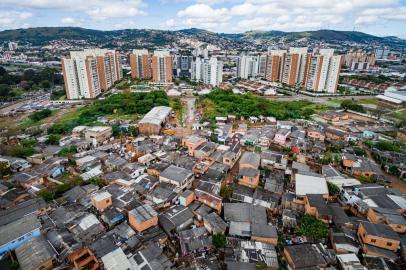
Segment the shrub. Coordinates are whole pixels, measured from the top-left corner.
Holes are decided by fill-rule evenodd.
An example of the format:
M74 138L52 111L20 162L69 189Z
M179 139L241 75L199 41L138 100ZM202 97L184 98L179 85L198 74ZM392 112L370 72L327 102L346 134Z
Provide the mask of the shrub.
M226 243L226 236L224 234L220 233L218 234L214 234L212 237L212 244L217 248L224 248Z
M43 110L36 112L35 112L29 116L30 119L34 121L38 121L48 117L52 114L52 111L48 109L43 109Z
M296 231L298 234L303 235L312 240L319 240L327 237L328 235L328 231L326 226L323 222L312 216L308 214L305 214L299 227Z

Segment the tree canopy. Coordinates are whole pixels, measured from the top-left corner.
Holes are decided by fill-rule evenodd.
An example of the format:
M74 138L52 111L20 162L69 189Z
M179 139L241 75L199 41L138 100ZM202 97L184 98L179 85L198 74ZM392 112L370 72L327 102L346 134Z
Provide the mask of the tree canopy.
M49 109L43 109L43 110L35 112L29 116L30 119L34 121L38 121L48 117L52 114L52 111Z
M298 101L275 101L254 95L250 93L244 95L240 95L224 91L220 89L216 89L203 98L203 102L209 101L210 105L214 106L211 111L207 108L205 108L205 118L213 118L216 116L226 116L230 114L246 117L251 116L272 116L278 119L301 118L308 118L315 113L313 106L314 104L309 101L304 100Z
M214 234L212 237L212 241L213 245L217 248L221 248L225 247L226 241L226 236L224 234L220 233L218 234Z
M301 235L303 235L312 240L319 240L327 237L328 235L328 230L326 226L323 222L312 216L308 214L305 214L302 220L300 225L297 229L296 232Z
M115 114L138 114L142 115L146 113L156 106L169 106L169 101L165 92L161 91L154 91L147 93L127 93L111 95L105 99L96 100L92 105L80 108L78 113L73 117L63 121L56 123L48 129L48 134L62 134L70 132L75 127L81 125L91 125L96 121L98 117Z

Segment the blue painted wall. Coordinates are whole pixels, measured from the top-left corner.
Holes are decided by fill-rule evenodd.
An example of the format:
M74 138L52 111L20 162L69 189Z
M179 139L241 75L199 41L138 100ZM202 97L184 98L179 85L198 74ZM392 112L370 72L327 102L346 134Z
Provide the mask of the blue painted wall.
M39 237L41 235L40 230L40 228L37 229L31 232L21 236L13 240L8 243L1 246L0 249L0 256L10 251L14 250L23 244L27 242L35 237Z

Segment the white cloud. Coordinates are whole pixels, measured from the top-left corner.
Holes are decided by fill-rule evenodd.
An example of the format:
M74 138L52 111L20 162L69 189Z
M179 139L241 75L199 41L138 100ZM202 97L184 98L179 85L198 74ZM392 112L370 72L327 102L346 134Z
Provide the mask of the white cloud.
M217 30L224 28L232 17L229 13L229 10L226 8L221 8L215 9L208 5L204 4L196 4L189 6L185 9L181 10L177 13L177 19L170 19L166 21L164 25L170 28L186 28L195 27L212 30Z
M62 23L66 25L73 26L79 26L83 24L84 22L84 20L82 19L70 17L63 17L61 20Z
M32 17L32 13L28 12L24 12L8 11L6 12L0 11L0 29L20 28L24 28L29 27L29 24L25 21L28 19Z
M181 10L177 14L177 19L173 18L166 21L164 25L170 28L178 28L195 27L218 31L234 32L238 32L250 30L283 30L288 31L311 30L323 28L329 28L342 27L344 22L347 27L352 27L352 24L359 22L365 23L378 21L380 17L384 20L387 14L385 10L392 11L402 5L398 0L295 0L294 2L283 0L263 0L227 1L232 4L226 8L221 5L217 5L220 1L210 1L196 0L197 4L193 4ZM392 15L392 20L403 20L405 15L395 11ZM375 15L361 13L365 10L380 10L381 14ZM374 17L378 15L378 19Z
M91 18L100 20L102 19L126 17L129 17L141 15L145 15L147 13L143 10L146 5L142 0L84 0L24 0L15 1L9 0L1 0L1 4L9 4L18 7L37 9L54 9L70 11L80 11L88 14Z
M140 15L145 15L146 13L138 8L136 7L126 6L123 2L123 4L116 3L112 3L105 6L92 9L86 12L92 17L92 18L98 20L102 20L110 18L115 18L130 17Z
M128 29L136 27L136 22L134 21L125 21L127 22L118 23L114 25L114 29Z
M398 8L384 8L380 9L376 8L372 9L367 9L360 13L358 17L355 21L355 24L360 25L364 25L373 24L382 21L406 21L406 7L402 7Z

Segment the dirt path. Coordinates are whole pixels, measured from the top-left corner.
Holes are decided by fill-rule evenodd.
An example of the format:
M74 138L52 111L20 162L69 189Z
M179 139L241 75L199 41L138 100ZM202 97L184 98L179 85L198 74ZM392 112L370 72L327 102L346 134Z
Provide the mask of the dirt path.
M193 125L195 122L195 114L196 110L195 106L196 98L194 97L183 98L181 99L184 104L186 104L185 121L184 119L185 125L185 127L179 127L175 129L175 135L179 137L185 137L191 135L193 132L192 127L193 129Z

